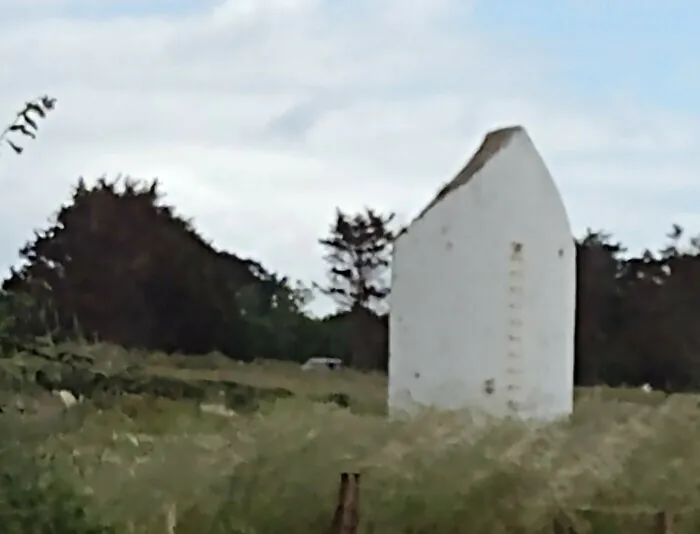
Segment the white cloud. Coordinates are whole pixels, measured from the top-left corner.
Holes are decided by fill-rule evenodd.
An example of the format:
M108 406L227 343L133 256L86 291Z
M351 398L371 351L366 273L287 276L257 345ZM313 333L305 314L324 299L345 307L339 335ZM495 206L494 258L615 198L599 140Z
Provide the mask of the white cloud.
M13 83L0 84L0 117L11 117L24 100L47 91L59 98L58 107L22 158L0 152L0 175L4 181L0 233L0 267L13 264L19 247L69 195L70 186L81 174L90 180L104 173L160 178L168 198L182 214L194 217L197 227L219 247L259 259L267 266L306 280L323 280L321 251L316 241L327 229L336 206L350 210L368 206L397 211L407 221L464 162L487 130L502 124L525 123L560 184L577 232L588 226L608 228L634 246L657 243L676 212L685 212L672 203L654 204L658 192L679 189L686 196L700 190L694 179L700 156L699 120L617 97L593 103L552 83L558 58L519 41L506 44L473 24L467 4L456 0L360 0L351 8L320 0L230 0L210 9L190 14L77 18L55 6L47 17L39 10L19 13L16 1L0 7L0 47L4 52L3 71ZM24 17L22 25L11 24L2 10ZM638 204L624 202L629 194Z

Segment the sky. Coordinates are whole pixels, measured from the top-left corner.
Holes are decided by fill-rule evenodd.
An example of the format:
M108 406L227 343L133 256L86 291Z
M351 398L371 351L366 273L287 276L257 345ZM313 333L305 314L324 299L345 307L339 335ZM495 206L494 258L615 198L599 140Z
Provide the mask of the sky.
M323 251L317 241L330 227L336 207L352 212L366 207L397 212L399 222L409 222L468 159L488 130L511 124L525 125L559 186L576 236L588 228L609 230L633 252L660 246L674 221L700 234L700 105L697 95L700 88L700 4L677 0L622 2L589 0L243 0L0 0L0 120L9 123L26 100L47 93L59 99L56 111L41 124L39 136L20 158L3 148L0 155L0 272L17 263L19 249L69 198L71 187L82 175L87 181L124 174L143 179L160 178L166 199L218 248L261 261L267 268L308 282L324 280ZM315 309L325 311L331 304L320 299Z

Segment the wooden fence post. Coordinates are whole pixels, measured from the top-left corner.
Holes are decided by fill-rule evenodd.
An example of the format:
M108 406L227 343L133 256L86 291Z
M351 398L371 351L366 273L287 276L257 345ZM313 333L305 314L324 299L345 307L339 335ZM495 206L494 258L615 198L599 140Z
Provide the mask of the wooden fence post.
M673 526L673 518L672 514L664 511L659 511L655 517L655 521L654 534L672 534Z
M342 473L340 483L337 503L335 511L329 528L326 534L356 534L359 521L359 485L360 477L359 473L352 473L352 479L349 473Z

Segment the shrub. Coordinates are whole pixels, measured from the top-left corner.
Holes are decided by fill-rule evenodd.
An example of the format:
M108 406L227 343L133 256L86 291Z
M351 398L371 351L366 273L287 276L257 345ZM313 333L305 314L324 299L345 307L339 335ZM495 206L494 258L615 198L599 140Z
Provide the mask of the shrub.
M16 440L19 436L11 431L3 434L3 441L8 440L0 450L0 522L3 534L20 534L49 532L56 534L112 534L116 530L89 514L89 498L85 495L81 495L72 484L60 476L60 471L50 456L42 455L32 443L36 441L37 435L21 441ZM2 429L9 427L7 416L3 416Z

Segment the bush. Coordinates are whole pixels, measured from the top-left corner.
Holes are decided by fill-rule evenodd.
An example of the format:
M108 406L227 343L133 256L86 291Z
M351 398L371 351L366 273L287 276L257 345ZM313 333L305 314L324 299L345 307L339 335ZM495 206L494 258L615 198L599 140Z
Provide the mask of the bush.
M36 323L38 317L35 303L31 297L25 294L9 292L0 289L0 357L8 356L25 346L34 344L36 334L47 332L45 327L39 328Z
M30 443L14 441L0 449L0 523L4 534L23 534L48 532L58 534L111 534L115 532L114 528L100 521L88 513L89 500L86 495L79 494L71 484L62 478L51 457L39 454ZM3 439L10 437L3 432Z

